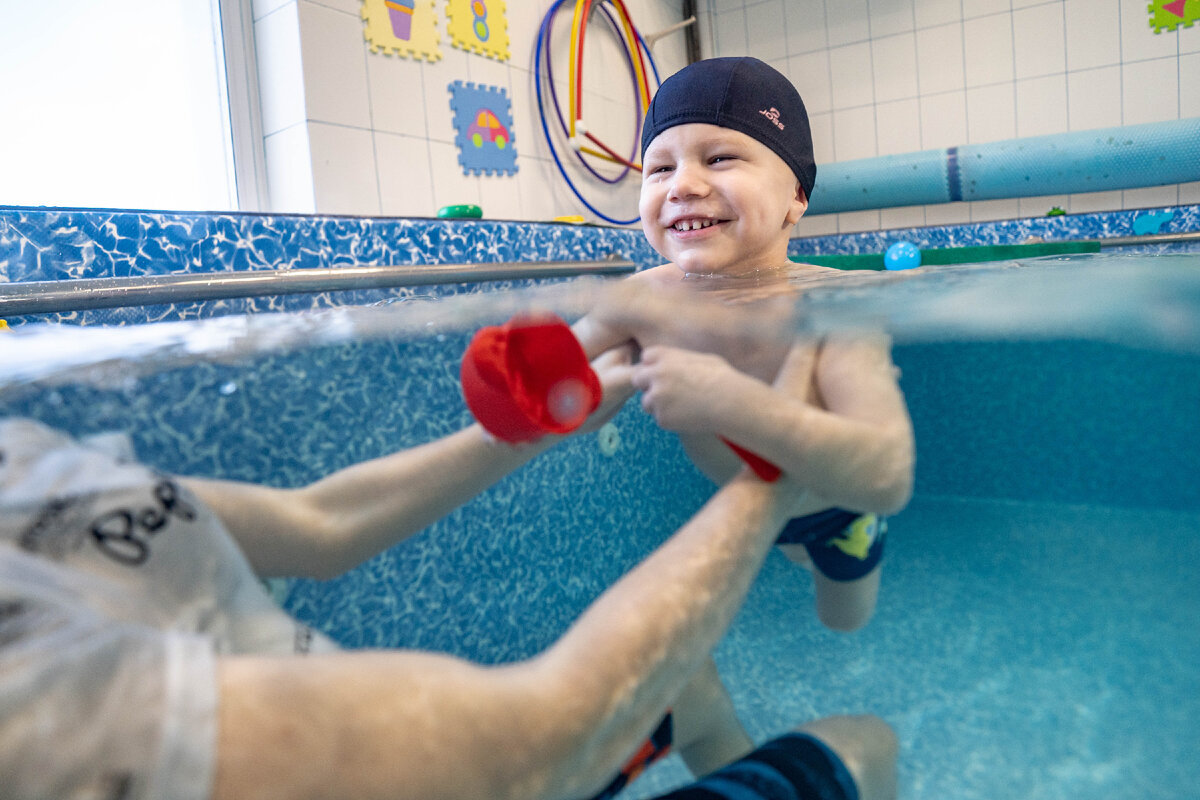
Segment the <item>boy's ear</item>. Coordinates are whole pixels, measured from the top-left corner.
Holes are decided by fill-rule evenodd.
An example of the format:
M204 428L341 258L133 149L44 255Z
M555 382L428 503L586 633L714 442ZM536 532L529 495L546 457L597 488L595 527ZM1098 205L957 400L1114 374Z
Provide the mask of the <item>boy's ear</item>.
M786 218L789 225L795 225L800 219L806 211L808 206L808 200L802 187L798 181L796 181L795 195L792 201Z

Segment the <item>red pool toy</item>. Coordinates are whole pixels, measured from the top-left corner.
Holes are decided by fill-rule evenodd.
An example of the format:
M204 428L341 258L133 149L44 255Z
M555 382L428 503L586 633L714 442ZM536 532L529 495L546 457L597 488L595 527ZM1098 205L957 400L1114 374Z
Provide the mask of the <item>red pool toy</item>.
M511 443L528 442L548 433L567 433L578 427L599 405L602 395L599 379L591 368L584 350L565 321L553 314L517 315L505 325L484 327L474 336L464 356L460 372L464 397L471 412L484 428L498 438Z

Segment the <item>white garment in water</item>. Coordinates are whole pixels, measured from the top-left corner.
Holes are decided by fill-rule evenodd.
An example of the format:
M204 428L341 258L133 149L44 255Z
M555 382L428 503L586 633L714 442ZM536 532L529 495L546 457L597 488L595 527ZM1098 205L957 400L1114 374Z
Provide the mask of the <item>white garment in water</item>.
M214 656L224 653L288 653L335 650L333 641L295 621L275 605L221 522L173 479L112 452L121 439L83 444L31 420L0 420L0 774L4 799L199 800L209 795L214 764L217 695Z

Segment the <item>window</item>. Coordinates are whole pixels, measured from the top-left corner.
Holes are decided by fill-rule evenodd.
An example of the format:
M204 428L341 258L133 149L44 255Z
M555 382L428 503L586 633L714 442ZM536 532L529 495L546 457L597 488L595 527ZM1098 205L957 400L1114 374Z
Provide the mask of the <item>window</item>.
M3 87L4 120L0 127L0 205L39 205L184 210L229 210L239 208L230 103L221 22L221 8L227 9L226 29L241 33L247 0L43 0L17 3L6 0L0 13L0 83ZM238 75L239 94L235 122L257 103L257 95L245 97L252 82ZM234 42L233 64L253 64L252 48L247 59L244 42ZM242 193L252 198L241 206L257 207L252 168Z

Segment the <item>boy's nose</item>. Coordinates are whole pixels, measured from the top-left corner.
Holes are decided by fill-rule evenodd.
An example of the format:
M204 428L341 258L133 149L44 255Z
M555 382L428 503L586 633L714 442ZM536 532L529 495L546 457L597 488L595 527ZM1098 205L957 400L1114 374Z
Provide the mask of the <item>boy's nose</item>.
M702 168L697 165L680 164L675 169L672 175L669 198L673 200L706 195L708 189L708 183L703 174Z

